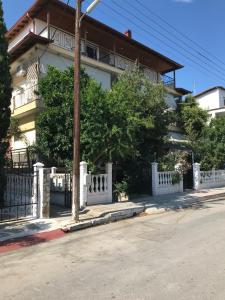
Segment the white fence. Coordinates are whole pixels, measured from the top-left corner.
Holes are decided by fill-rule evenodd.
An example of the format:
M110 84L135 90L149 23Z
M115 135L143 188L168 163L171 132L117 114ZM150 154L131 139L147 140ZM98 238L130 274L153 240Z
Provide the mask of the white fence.
M194 188L195 190L204 189L210 188L221 187L225 186L225 170L214 170L214 169L210 171L201 171L200 168L200 164L196 163L193 165L194 183Z
M112 163L106 163L106 172L103 174L94 174L88 173L87 168L87 162L80 162L80 203L81 207L85 207L86 205L101 204L112 203ZM66 175L62 173L56 173L56 168L52 168L52 171L50 175L51 181L51 202L55 204L63 205L65 197L65 190L71 191L71 175L69 174Z
M153 196L158 195L171 194L181 192L183 192L183 177L184 176L180 175L180 180L178 183L174 182L178 174L178 178L179 180L179 175L178 171L174 170L175 171L162 172L158 172L158 163L152 163L152 192ZM177 167L174 168L177 169Z

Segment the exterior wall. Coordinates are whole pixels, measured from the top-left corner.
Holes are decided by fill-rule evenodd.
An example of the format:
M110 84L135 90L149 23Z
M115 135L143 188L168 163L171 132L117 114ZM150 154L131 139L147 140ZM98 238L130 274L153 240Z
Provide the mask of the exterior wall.
M41 73L46 75L47 71L48 65L52 65L61 70L63 70L73 65L73 60L65 57L59 54L58 55L53 53L48 52L47 51L43 57L42 57L40 61L41 67ZM85 64L82 64L86 71L88 75L94 78L101 84L103 88L108 89L112 88L111 87L111 73L89 66Z
M105 90L106 89L110 89L111 87L111 74L106 72L99 69L97 69L87 65L83 65L85 69L85 70L89 76L95 78L97 82L99 82Z
M225 107L224 103L225 105L225 91L220 89L219 92L219 108L224 108Z
M212 91L204 95L197 97L196 99L199 104L200 107L207 110L214 109L216 109L220 107L220 102L219 91L218 89L213 91Z
M13 137L12 146L15 151L16 150L22 149L35 143L36 141L36 130L28 130L30 131L23 132L23 138L19 140L15 140Z
M47 23L42 21L38 19L35 19L35 34L40 35L47 38L48 37L47 30L43 30L46 28L47 24Z

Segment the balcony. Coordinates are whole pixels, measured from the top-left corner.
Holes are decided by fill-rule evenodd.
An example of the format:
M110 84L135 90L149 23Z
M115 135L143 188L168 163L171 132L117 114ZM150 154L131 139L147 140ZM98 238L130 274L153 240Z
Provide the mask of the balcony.
M123 71L133 67L135 63L133 60L129 59L109 50L84 40L81 40L81 55L99 62ZM54 40L53 44L65 50L69 51L74 52L74 36L56 28L52 27L50 29L50 35ZM144 72L149 78L152 82L157 83L157 72L145 66L141 65L141 67ZM45 36L47 32L43 31L42 35Z
M21 117L29 114L34 111L40 107L40 102L39 97L37 94L38 85L34 85L33 86L26 88L17 88L19 89L13 91L12 107L11 108L13 117Z

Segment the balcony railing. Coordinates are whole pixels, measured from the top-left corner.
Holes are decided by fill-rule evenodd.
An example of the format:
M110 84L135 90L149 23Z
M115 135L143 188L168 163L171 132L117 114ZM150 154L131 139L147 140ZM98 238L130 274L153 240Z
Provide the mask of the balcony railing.
M111 66L121 70L125 70L134 67L134 61L106 49L93 44L87 41L81 40L81 55L93 59ZM74 51L74 36L51 26L50 31L50 35L55 42L52 43L66 50ZM157 72L147 67L141 66L144 72L150 79L152 81L156 83L157 81Z
M162 75L161 77L162 83L163 81L164 86L169 87L174 89L175 87L175 79L167 75Z
M27 88L18 88L15 92L15 96L14 94L13 99L12 103L13 103L12 107L12 111L13 111L18 108L31 102L38 99L39 98L37 94L38 86L37 84Z

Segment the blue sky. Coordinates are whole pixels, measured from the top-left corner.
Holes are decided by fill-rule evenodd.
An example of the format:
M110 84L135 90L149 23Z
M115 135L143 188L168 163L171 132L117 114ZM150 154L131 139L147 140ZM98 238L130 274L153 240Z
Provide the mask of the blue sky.
M177 86L186 88L198 92L206 88L216 85L225 85L225 40L224 36L225 20L224 16L225 8L225 0L122 0L102 0L102 3L98 5L91 15L95 18L105 23L122 32L129 28L132 30L134 38L185 66L183 69L177 72ZM5 16L5 20L8 28L12 26L21 15L27 10L34 0L3 0L3 5ZM180 31L181 35L168 26L162 19ZM202 47L200 48L185 37L186 36ZM91 0L85 0L84 10L86 5L90 4ZM76 0L71 0L69 3L74 4ZM161 19L157 18L153 13L158 15Z

